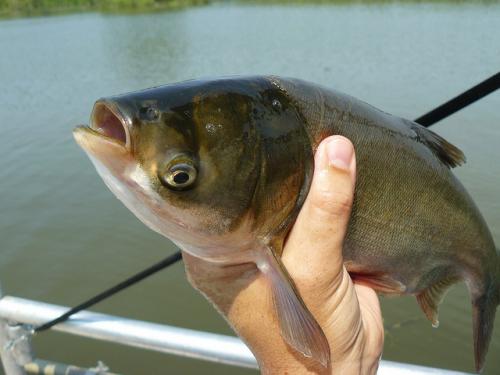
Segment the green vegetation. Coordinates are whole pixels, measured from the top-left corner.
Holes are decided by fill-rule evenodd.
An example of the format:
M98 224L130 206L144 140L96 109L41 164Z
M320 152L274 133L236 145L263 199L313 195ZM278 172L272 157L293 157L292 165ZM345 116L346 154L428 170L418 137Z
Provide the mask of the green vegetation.
M131 12L144 12L170 9L174 9L196 5L202 5L216 2L221 0L0 0L0 17L14 17L43 15L74 12L89 11L114 12L126 13ZM379 3L402 2L406 1L427 3L425 2L440 3L438 2L454 3L460 3L467 2L467 0L222 0L223 1L236 3L265 4L283 4L287 3L300 4L324 4L328 3L333 4L360 3ZM480 2L489 3L495 2L498 0L480 0Z
M38 15L62 13L81 11L125 12L142 11L147 11L177 8L194 5L202 5L211 2L210 0L0 0L0 16L7 17Z

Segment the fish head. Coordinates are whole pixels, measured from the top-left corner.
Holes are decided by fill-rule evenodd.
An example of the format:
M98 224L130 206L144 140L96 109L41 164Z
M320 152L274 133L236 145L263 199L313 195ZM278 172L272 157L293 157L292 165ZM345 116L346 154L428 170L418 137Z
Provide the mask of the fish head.
M195 255L210 254L224 242L238 243L242 246L250 246L256 220L255 205L256 193L265 189L262 179L265 172L279 176L265 160L265 143L279 137L283 138L282 129L288 128L289 119L281 114L282 108L277 108L278 92L265 80L221 79L205 81L188 81L98 100L94 105L89 126L79 126L74 131L75 140L87 153L107 186L137 217L153 230L169 238Z

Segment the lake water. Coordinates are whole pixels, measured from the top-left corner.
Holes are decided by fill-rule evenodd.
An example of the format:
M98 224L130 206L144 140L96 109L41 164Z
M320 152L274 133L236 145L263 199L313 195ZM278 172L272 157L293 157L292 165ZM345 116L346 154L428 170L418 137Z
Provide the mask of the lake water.
M86 123L94 101L99 97L202 76L267 73L304 78L344 91L391 113L414 118L499 70L500 64L500 4L402 4L389 2L376 5L266 6L215 5L158 14L134 15L86 14L0 21L0 279L5 293L63 305L73 305L157 261L175 250L171 244L142 225L105 187L88 160L72 139L71 130L75 124ZM381 299L387 332L384 359L469 371L473 369L470 302L464 285L455 286L442 304L440 329L432 329L412 298ZM481 209L497 241L500 245L500 91L436 125L433 129L458 146L466 153L469 163L455 171ZM225 322L186 282L181 263L95 307L96 311L213 332L231 333ZM115 372L130 374L183 373L251 374L256 372L128 348L49 332L34 339L38 357L92 367L100 358ZM485 374L500 374L500 321L498 317Z

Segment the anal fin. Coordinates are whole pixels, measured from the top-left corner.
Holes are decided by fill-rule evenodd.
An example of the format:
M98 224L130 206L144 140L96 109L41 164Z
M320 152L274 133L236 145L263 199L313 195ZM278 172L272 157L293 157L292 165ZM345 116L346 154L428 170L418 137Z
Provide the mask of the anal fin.
M266 249L267 255L257 263L259 270L265 274L269 279L271 285L273 304L280 327L280 331L283 339L293 348L305 356L313 359L320 363L325 368L329 367L330 357L330 348L327 340L321 328L305 305L294 285L293 281L277 256L273 253L271 249Z
M448 277L432 285L420 293L416 295L416 299L427 318L431 321L433 327L437 328L439 325L438 312L440 303L441 303L447 291L451 285L458 281L457 277L453 276L454 277Z

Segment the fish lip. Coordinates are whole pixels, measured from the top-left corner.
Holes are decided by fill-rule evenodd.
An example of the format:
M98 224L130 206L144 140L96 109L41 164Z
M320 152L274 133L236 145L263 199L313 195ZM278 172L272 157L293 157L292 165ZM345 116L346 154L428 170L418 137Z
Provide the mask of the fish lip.
M125 152L129 153L125 145L121 142L111 137L107 137L100 132L87 125L78 125L73 130L73 136L78 145L87 152L94 153L96 148L91 145L100 144L102 148L102 146L107 144L107 148L110 152L112 149L117 150L121 150L121 152Z
M132 147L131 143L130 128L131 130L132 123L131 119L127 116L125 116L116 103L113 102L106 99L100 99L95 102L91 115L90 122L89 126L86 127L91 134L95 136L99 136L105 138L109 141L116 144L123 146L130 152ZM119 120L125 134L125 143L106 134L100 129L97 118L99 114L99 110L103 107Z
M121 142L111 137L108 137L92 127L88 125L79 125L74 128L73 133L73 134L78 141L82 135L99 138L100 139L107 142L121 147L123 148L127 147Z

